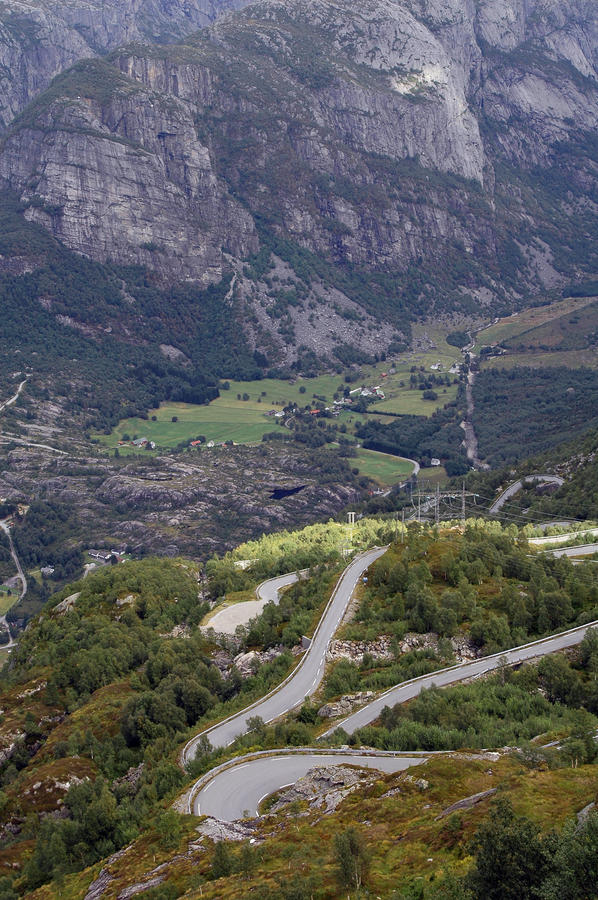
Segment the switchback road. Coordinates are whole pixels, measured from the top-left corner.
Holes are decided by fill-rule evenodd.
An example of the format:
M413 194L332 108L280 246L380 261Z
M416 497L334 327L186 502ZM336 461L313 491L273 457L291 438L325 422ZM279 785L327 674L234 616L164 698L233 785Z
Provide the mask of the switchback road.
M237 736L246 732L248 727L248 719L257 716L267 723L281 716L302 703L305 698L315 692L323 677L328 645L345 613L359 579L367 568L385 552L386 548L375 548L359 555L348 565L339 580L315 632L311 643L300 663L287 679L269 694L252 705L191 739L185 747L182 754L183 765L195 757L198 745L203 736L207 737L213 747L229 746Z
M512 497L522 489L524 483L538 483L562 485L564 483L564 479L558 476L539 474L533 474L515 482L505 489L489 508L489 513L492 515L497 514L505 503Z
M195 794L191 811L196 815L208 815L223 821L232 821L248 816L256 816L260 802L267 796L282 788L293 784L313 767L346 764L374 769L387 773L394 773L426 761L425 755L354 751L319 751L309 748L304 750L254 754L240 759L235 765L214 770Z
M585 625L515 648L469 662L439 670L392 687L369 704L351 715L328 730L322 737L328 737L339 727L350 734L377 719L384 707L406 702L416 696L423 690L432 686L443 687L468 679L477 677L498 668L504 664L513 665L565 649L581 642L588 629L598 626L598 620Z
M268 580L259 585L256 590L257 599L233 604L220 610L201 628L204 632L212 627L216 633L234 635L237 627L241 625L246 625L253 618L261 614L268 602L278 603L280 598L280 591L284 588L297 582L300 577L298 573L289 573Z
M254 754L227 762L203 776L187 792L184 799L186 811L227 820L255 814L261 800L276 790L293 783L316 765L344 764L364 765L388 772L397 771L424 761L430 754L385 753L380 751L319 750L315 747ZM247 731L247 720L252 716L259 716L268 723L300 704L305 696L314 692L322 679L328 643L343 616L356 584L362 574L386 549L377 548L356 558L343 573L320 622L312 644L298 668L275 690L255 704L193 738L185 747L182 756L184 764L194 758L198 742L205 733L213 746L226 746L239 734ZM377 719L384 707L406 702L432 686L443 687L484 675L504 665L516 665L581 643L588 629L598 626L598 620L587 624L497 654L443 669L396 685L367 705L333 726L321 737L329 737L338 727L350 734Z
M425 761L431 754L426 752L394 753L379 751L319 750L315 748L303 748L295 750L283 750L252 754L223 764L198 780L186 796L187 810L198 815L209 815L225 821L256 815L259 804L266 796L295 782L315 766L347 764L372 768L385 772L396 772ZM412 699L423 690L434 685L442 687L485 674L504 664L518 664L580 643L588 629L597 626L598 622L592 623L498 654L435 672L393 687L371 703L334 726L323 737L329 736L338 727L350 734L378 718L383 708Z

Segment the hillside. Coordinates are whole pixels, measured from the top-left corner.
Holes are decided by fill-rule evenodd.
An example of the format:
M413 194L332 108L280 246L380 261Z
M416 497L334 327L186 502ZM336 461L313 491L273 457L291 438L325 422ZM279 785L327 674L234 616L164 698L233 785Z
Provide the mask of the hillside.
M298 343L321 355L317 331L310 322L323 301L339 310L328 326L338 343L361 344L369 326L365 312L386 319L405 336L412 316L444 311L508 308L537 293L596 270L595 214L587 199L595 189L596 148L592 134L598 115L594 19L590 3L537 4L524 12L516 3L489 0L477 5L370 2L359 9L319 1L285 4L264 0L179 44L161 47L133 46L102 60L80 63L64 74L16 120L5 139L0 157L1 182L19 195L25 217L41 224L68 246L95 259L147 265L163 279L193 279L205 285L235 271L235 295L245 307L244 329L263 350L283 354L282 344ZM348 331L340 326L349 318L359 323ZM256 262L243 266L241 262L257 252Z
M2 99L0 110L0 130L6 127L31 99L47 87L52 78L81 58L104 55L107 51L132 40L165 42L178 39L211 22L221 13L241 5L227 0L198 0L189 3L167 2L163 0L133 0L129 2L88 0L84 5L62 0L58 2L18 0L0 8L0 92Z
M136 887L152 897L204 896L334 900L357 887L338 847L352 834L348 857L359 861L362 885L386 900L398 896L483 898L492 895L483 879L484 852L469 842L487 827L496 841L504 829L525 829L553 851L540 867L541 845L518 841L517 860L532 860L533 889L549 900L548 879L568 878L573 899L585 855L595 853L595 820L591 814L582 833L568 823L595 799L596 636L591 632L576 650L443 691L431 688L407 706L384 710L381 720L349 738L351 744L399 749L454 750L402 775L323 769L265 802L263 814L231 825L179 814L170 808L183 786L218 763L252 750L310 746L334 720L333 706L351 690L383 690L387 685L452 662L451 638L458 632L485 655L515 640L595 617L596 590L589 573L563 560L533 559L512 529L470 521L465 529L415 527L370 569L368 586L359 586L355 621L346 625L340 645L359 644L361 658L330 659L323 686L314 698L269 727L256 718L232 746L212 751L205 740L186 773L177 766L178 753L188 737L261 697L293 667L299 635L313 630L342 566L337 543L346 526L319 526L262 538L208 564L204 575L189 560L149 560L114 565L57 593L29 626L1 679L0 887L7 900L23 896L85 898L93 883L94 896L112 898ZM311 572L233 641L219 647L199 626L212 598L226 594L239 603L263 577L311 562ZM353 537L363 546L388 540L394 523L363 519ZM523 899L533 895L516 881L517 873L501 859L501 889L512 883ZM238 569L233 561L250 556L259 560L247 570ZM433 616L440 617L441 638L428 630ZM384 636L391 644L390 654L376 650ZM513 804L515 815L497 802L501 797ZM341 732L330 739L337 745L348 738Z

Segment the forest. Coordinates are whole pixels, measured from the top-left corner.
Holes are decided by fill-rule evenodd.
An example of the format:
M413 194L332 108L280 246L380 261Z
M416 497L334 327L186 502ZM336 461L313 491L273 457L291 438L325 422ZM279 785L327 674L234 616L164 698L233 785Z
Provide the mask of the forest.
M356 430L356 434L362 441L365 448L417 459L423 465L429 465L431 458L435 457L441 460L449 476L457 476L465 473L470 469L462 445L463 433L459 425L462 418L463 395L461 387L457 402L448 404L428 417L408 415L397 416L395 421L384 424L376 420L366 420Z
M0 195L0 252L33 258L36 264L22 274L0 271L0 306L5 346L21 366L28 359L46 387L51 384L53 394L66 397L70 412L81 419L86 427L110 430L120 419L144 412L165 400L204 403L218 396L218 378L260 378L262 372L235 321L238 311L222 303L230 284L230 276L203 290L191 284L160 288L153 276L140 268L98 264L65 249L38 227L23 220L17 198L5 193ZM166 358L160 350L160 344L169 345L174 342L182 354L179 361Z
M484 369L476 377L473 390L475 409L473 421L479 443L480 455L495 467L529 458L598 427L598 372L590 369L574 369L562 367L538 368L517 367L512 369Z

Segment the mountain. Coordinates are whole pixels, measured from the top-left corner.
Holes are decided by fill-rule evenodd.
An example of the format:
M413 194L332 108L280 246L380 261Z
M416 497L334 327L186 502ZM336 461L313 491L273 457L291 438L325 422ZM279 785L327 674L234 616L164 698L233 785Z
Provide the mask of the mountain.
M3 141L0 157L0 183L18 193L26 218L39 223L69 247L96 260L139 264L153 269L164 283L186 279L206 284L234 271L236 296L247 305L244 327L256 344L307 344L316 354L330 352L330 342L319 345L309 326L310 313L323 303L338 312L329 329L342 344L368 331L363 311L393 323L401 340L413 316L457 310L510 309L549 289L598 271L596 213L598 26L590 0L524 3L517 0L462 2L368 0L356 10L349 2L263 0L174 45L132 45L101 59L85 60L61 75L14 122Z
M0 94L2 101L0 108L0 128L4 128L29 101L48 85L54 76L81 58L101 55L118 46L134 40L160 42L176 40L214 21L220 13L242 5L234 0L189 0L185 3L174 0L133 0L129 2L88 0L84 3L48 0L33 3L27 0L0 4Z

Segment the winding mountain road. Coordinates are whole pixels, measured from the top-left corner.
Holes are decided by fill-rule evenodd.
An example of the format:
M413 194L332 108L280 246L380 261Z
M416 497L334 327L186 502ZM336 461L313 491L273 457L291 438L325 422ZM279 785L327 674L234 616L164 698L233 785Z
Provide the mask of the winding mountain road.
M570 557L576 557L588 555L592 555L598 552L598 544L597 543L554 549L546 549L541 552L551 555L555 557L561 557L565 556Z
M393 753L385 751L341 750L327 750L315 748L301 748L293 750L281 750L251 754L223 764L200 778L189 790L185 799L187 812L199 815L209 815L221 820L228 821L256 815L259 804L265 797L301 778L314 766L347 764L372 768L385 772L397 772L426 761L432 754L428 752ZM444 669L400 684L390 689L369 704L333 726L321 737L328 737L339 727L349 734L377 719L383 708L412 699L426 688L447 686L464 680L481 676L503 665L514 665L567 648L581 642L589 628L598 626L598 620L583 626L488 657Z
M303 573L294 572L275 577L261 583L256 589L257 600L249 600L233 604L222 609L218 612L201 628L205 632L211 629L220 634L234 635L237 627L241 625L247 625L249 621L262 613L268 602L279 603L281 590L297 582Z
M387 773L400 771L426 761L425 755L337 750L320 751L312 748L302 748L297 750L253 754L242 758L233 766L225 766L213 771L194 797L191 811L196 815L208 815L223 821L233 821L240 818L257 815L260 802L267 796L284 787L293 784L313 767L346 764L374 769Z
M571 532L544 537L532 538L528 538L528 543L532 546L543 548L548 548L553 544L560 544L575 539L584 538L588 536L598 536L598 528L591 528L580 531Z
M191 786L184 797L185 811L229 821L255 814L262 799L278 789L293 783L315 765L348 764L371 767L387 772L398 771L425 761L430 753L391 753L380 751L325 750L314 747L252 754L225 763L207 773ZM339 580L314 636L313 642L299 666L279 687L253 705L194 737L183 750L181 762L186 763L194 758L199 741L205 735L214 747L226 746L247 729L248 718L258 716L268 723L301 703L304 698L315 691L322 678L328 644L343 616L357 582L365 570L384 553L386 548L376 548L353 559ZM581 643L588 630L598 626L598 620L491 656L439 670L394 686L367 705L336 724L320 737L329 737L338 727L351 734L378 718L383 708L412 699L425 689L433 686L442 687L484 675L504 665L516 665Z
M349 564L339 579L315 632L309 647L299 664L287 678L275 689L256 703L192 738L183 749L182 760L184 765L195 757L199 743L205 735L214 748L228 746L238 736L248 731L248 719L257 716L267 723L281 716L302 703L306 697L314 693L321 682L324 672L328 645L343 617L358 582L364 571L385 552L386 548L375 548L359 555Z
M443 687L483 675L504 665L516 665L575 645L581 642L589 629L598 626L598 619L585 625L489 656L443 669L402 683L391 688L367 705L336 724L321 736L328 737L339 727L350 734L377 719L385 706L392 706L413 699L422 691L433 686Z
M523 488L524 483L528 484L532 483L555 484L560 486L564 483L564 479L559 476L544 474L535 474L525 477L508 486L494 502L489 508L489 513L492 515L497 514L506 502Z

